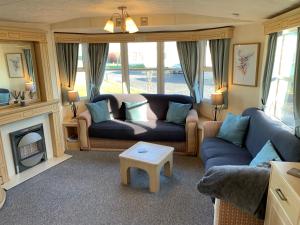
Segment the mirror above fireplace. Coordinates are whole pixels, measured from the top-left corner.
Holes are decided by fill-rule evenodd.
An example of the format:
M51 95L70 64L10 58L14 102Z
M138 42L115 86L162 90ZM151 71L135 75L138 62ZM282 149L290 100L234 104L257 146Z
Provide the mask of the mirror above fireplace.
M37 74L35 59L34 44L31 42L27 42L19 41L17 42L0 42L0 105L0 109L3 108L20 105L22 103L27 104L38 101L39 97Z

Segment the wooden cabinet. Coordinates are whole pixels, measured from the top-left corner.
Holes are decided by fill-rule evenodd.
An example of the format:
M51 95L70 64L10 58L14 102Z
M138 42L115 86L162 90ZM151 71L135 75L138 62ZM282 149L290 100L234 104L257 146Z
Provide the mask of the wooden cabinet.
M79 135L79 130L78 123L77 119L69 119L71 120L66 120L63 122L64 138L65 142L65 146L66 150L80 150L80 143L78 133Z
M272 162L272 167L269 186L268 195L267 208L266 212L265 225L300 225L300 178L297 178L286 173L290 168L296 168L300 169L300 163L276 162Z

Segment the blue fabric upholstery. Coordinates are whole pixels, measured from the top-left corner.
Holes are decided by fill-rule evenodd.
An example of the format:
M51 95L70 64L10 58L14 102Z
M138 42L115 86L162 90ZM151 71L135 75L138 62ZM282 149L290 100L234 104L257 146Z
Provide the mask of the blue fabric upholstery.
M251 162L252 158L251 154L247 150L246 148L241 148L233 144L222 139L218 138L214 137L216 138L205 138L203 141L201 149L201 157L205 163L205 168L207 169L211 167L211 166L220 165L247 165Z
M89 128L89 137L100 138L119 139L128 140L151 141L175 141L179 142L181 141L185 141L186 138L185 127L183 126L171 123L166 123L165 121L153 120L148 121L144 122L130 122L118 120L112 120L99 123L93 123Z
M300 162L300 139L281 127L283 126L278 122L274 121L263 112L261 110L254 108L249 108L243 112L242 116L249 116L250 118L249 127L245 139L245 146L242 148L218 138L205 138L201 147L201 156L204 162L206 170L213 166L222 165L249 165L249 164L262 148L268 140L270 140L279 156L284 161Z

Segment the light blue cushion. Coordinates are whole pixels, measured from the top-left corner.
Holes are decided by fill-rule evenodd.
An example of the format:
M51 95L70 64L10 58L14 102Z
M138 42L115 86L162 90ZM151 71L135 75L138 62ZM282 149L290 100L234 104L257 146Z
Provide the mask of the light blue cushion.
M94 103L87 103L86 105L91 115L93 122L97 123L105 121L110 120L112 119L110 114L109 112L108 105L106 100L102 100Z
M148 121L147 115L147 111L148 105L146 101L142 101L144 102L123 102L125 103L126 113L126 120L129 121Z
M248 128L249 120L250 117L248 116L235 115L231 113L228 113L224 121L221 126L218 134L217 137L223 139L232 143L240 147L242 147L243 146L244 138Z
M270 140L268 140L261 150L259 152L255 157L250 163L249 165L252 166L257 166L261 165L265 163L269 163L271 161L282 161L281 159L274 148Z
M171 122L177 124L184 124L187 116L192 106L191 104L183 104L169 101L169 106L166 118L166 122Z

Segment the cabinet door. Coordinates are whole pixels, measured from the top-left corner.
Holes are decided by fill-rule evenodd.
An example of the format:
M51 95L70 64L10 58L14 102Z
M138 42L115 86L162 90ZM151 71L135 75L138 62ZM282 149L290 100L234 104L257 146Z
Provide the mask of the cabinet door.
M277 200L272 191L269 191L268 198L267 208L266 212L265 225L292 225L286 214L280 205L280 202Z

